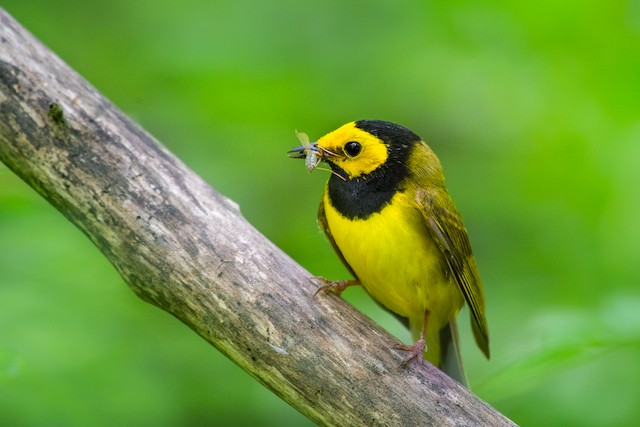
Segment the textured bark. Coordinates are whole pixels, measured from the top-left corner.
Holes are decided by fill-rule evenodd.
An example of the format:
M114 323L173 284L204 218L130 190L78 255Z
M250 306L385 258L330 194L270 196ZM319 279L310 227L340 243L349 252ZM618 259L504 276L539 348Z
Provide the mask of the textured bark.
M316 287L308 282L309 274L258 232L240 215L236 205L213 189L127 117L4 12L0 8L0 159L87 235L106 256L137 295L177 317L268 388L318 424L342 426L445 425L514 425L507 419L428 363L398 370L403 355L391 349L398 341L334 295L312 297Z

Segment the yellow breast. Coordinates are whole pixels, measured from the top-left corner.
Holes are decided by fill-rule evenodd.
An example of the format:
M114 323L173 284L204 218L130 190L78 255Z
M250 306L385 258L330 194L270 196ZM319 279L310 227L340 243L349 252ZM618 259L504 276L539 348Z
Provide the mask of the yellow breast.
M350 220L340 215L331 205L327 191L323 198L327 223L335 242L347 262L371 296L391 311L411 320L421 320L426 309L431 312L430 324L437 331L453 317L463 304L462 294L447 273L447 267L437 247L427 232L423 216L416 205L412 196L399 192L393 198L380 212L373 214L364 220L360 219Z

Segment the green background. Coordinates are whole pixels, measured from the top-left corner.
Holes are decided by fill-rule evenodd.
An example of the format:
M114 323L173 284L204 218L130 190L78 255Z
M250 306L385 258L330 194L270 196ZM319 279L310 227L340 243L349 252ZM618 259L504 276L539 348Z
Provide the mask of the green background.
M536 2L391 1L169 1L3 0L2 6L97 88L216 188L240 204L243 213L257 228L311 272L336 279L348 276L317 228L315 214L326 172L306 173L302 162L286 159L285 152L296 143L295 128L314 139L348 121L375 117L404 124L428 141L444 165L449 189L465 219L485 285L493 360L485 361L470 337L466 310L461 321L464 356L473 391L519 424L530 426L625 426L640 420L640 264L638 260L640 197L640 1L540 1ZM266 390L174 318L137 299L87 238L0 164L0 424L9 426L192 425L311 425L309 421ZM356 288L348 290L345 297L405 341L409 335Z

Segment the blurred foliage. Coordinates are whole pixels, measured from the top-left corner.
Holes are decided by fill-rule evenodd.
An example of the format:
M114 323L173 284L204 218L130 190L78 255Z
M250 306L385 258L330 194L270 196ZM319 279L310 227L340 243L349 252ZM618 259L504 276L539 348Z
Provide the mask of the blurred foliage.
M632 425L640 416L640 293L637 243L640 239L640 167L640 2L553 2L381 1L166 1L4 0L2 6L69 64L220 191L235 200L251 223L313 273L340 279L348 276L315 225L315 214L326 173L306 174L302 163L286 159L285 152L296 143L295 128L316 138L349 120L377 117L403 124L424 137L442 159L451 192L465 218L486 287L493 359L487 363L473 344L463 311L463 354L474 392L518 423L530 426L563 425L600 426ZM137 299L88 239L0 164L0 424L13 426L156 425L307 425L311 424L169 315ZM349 290L347 299L406 341L408 334L359 290Z

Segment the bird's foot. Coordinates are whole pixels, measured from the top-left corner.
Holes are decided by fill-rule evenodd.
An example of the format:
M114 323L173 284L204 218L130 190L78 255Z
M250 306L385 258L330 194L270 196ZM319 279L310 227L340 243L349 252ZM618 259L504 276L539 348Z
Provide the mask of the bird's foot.
M421 364L423 363L423 354L426 350L426 346L425 342L423 338L421 338L412 345L407 345L399 344L394 347L395 348L403 351L408 352L408 356L400 363L400 369L405 367L414 360Z
M318 281L324 283L323 285L318 288L314 294L314 296L321 292L326 292L330 291L333 292L339 296L347 287L360 285L360 282L357 280L345 280L333 281L319 276L311 278L312 281Z

